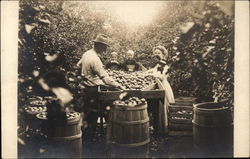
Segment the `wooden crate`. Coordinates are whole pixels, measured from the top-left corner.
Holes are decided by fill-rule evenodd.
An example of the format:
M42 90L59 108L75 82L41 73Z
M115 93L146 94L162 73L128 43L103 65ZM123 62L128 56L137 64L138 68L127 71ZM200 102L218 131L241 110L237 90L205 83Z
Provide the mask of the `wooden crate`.
M99 89L98 92L98 99L101 101L113 101L119 99L120 94L124 92L127 92L129 97L133 97L133 96L141 98L150 99L163 99L165 96L165 91L157 88L157 84L155 83L154 83L150 85L141 90L133 90L115 91L110 91Z
M196 98L192 97L180 97L176 99L175 98L176 103L170 103L168 110L168 135L171 136L190 136L192 135L192 131L193 123L192 125L193 113L193 104L196 103Z

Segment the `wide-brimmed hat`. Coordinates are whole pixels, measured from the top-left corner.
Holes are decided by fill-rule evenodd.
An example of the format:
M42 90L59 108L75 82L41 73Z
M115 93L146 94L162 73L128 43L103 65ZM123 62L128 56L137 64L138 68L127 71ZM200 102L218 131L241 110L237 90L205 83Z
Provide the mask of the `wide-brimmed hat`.
M93 42L105 44L105 45L110 46L109 44L108 37L107 36L103 34L100 34L98 35L97 36L95 39L94 41L93 39Z

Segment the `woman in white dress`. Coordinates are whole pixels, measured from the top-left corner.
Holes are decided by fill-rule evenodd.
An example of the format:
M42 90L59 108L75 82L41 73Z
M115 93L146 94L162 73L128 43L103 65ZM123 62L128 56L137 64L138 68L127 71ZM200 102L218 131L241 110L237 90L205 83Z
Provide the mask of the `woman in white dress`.
M159 118L159 123L160 121L161 128L159 128L161 132L165 133L167 132L168 120L168 107L169 103L175 103L175 101L173 91L167 79L168 77L168 73L169 67L167 64L168 52L164 46L158 46L153 48L153 55L157 60L155 67L147 71L147 73L151 74L156 77L156 80L159 88L165 90L165 94L164 103L161 104L159 108L159 113L161 114L158 114Z
M159 79L163 86L166 92L166 98L168 103L173 103L175 102L174 97L173 91L168 81L167 82L169 66L167 64L168 52L164 46L158 46L153 48L153 54L156 59L157 59L157 63L154 68L153 68L148 71L148 73L152 73L157 79Z

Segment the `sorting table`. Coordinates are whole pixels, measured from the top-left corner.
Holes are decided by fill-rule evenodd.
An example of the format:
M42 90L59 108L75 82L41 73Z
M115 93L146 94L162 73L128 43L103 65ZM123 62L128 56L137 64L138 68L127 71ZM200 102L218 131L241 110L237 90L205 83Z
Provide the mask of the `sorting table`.
M119 99L120 94L124 92L125 92L129 93L126 95L129 97L133 97L133 96L141 98L145 98L148 101L154 101L149 103L155 103L153 104L148 104L148 107L150 107L149 111L152 110L154 111L152 112L158 112L158 122L155 123L159 124L156 126L160 129L155 130L160 132L159 133L163 132L162 115L161 109L159 109L159 106L160 102L164 101L165 94L165 90L159 88L156 82L148 87L142 90L133 90L115 91L111 91L103 90L99 89L98 92L97 97L100 108L102 108L113 102L115 100ZM103 122L101 119L101 124L102 126Z

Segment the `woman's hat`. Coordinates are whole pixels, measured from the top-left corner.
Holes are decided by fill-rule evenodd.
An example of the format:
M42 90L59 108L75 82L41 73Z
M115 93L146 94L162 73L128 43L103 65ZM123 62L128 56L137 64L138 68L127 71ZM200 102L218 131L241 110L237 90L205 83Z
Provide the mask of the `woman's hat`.
M107 36L103 34L101 34L97 35L98 36L94 39L96 40L93 40L93 42L105 44L105 45L110 46L108 43L108 37Z
M157 46L153 48L153 52L158 49L159 50L164 54L164 56L168 57L168 53L167 49L163 46L159 45L160 46Z

